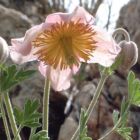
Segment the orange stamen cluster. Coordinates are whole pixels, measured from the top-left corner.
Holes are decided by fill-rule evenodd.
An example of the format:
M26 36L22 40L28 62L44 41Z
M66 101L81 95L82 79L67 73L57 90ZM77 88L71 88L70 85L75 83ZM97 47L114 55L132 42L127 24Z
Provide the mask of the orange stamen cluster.
M50 65L54 68L60 67L60 69L65 69L74 65L76 65L78 66L80 62L80 60L82 60L86 62L90 58L91 54L96 47L95 44L96 43L93 38L96 33L95 32L91 27L89 24L82 24L84 23L69 21L71 22L63 22L52 25L50 29L46 30L39 35L33 42L33 46L38 49L37 50L35 54L36 55L37 55L39 60L44 62L46 64Z

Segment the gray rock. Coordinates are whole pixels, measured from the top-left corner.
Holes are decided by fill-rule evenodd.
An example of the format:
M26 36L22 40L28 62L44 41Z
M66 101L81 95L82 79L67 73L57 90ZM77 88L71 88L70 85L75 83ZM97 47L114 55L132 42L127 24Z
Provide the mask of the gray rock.
M65 121L63 125L61 126L59 134L58 140L70 140L75 131L78 126L78 125L74 119L70 117L68 117Z
M75 102L77 104L84 108L87 108L89 104L89 103L91 100L91 99L94 95L96 88L96 86L91 82L87 82L83 85L82 85L80 89L78 94L77 95Z
M27 29L31 27L32 23L30 19L25 15L13 9L2 7L4 6L0 5L0 22L1 20L0 25L0 35L8 41L12 38L19 37L25 36L24 35Z
M128 4L123 7L120 12L120 15L117 22L116 27L122 27L126 29L130 34L132 40L138 45L139 53L140 55L140 38L139 40L140 36L140 1L138 0L131 0ZM139 54L138 63L140 66L140 56Z
M127 85L127 84L126 80L123 79L115 75L113 75L107 80L107 84L109 84L108 93L109 93L111 97L115 99L117 96L126 96L127 94L127 87L126 89Z

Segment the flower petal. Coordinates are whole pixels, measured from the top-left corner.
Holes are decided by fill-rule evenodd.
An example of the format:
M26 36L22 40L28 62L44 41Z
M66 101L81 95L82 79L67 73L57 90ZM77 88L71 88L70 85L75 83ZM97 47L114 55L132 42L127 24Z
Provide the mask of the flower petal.
M51 14L46 17L45 23L50 24L59 23L63 21L67 21L70 15L71 14L67 13L57 12L58 13Z
M37 58L34 54L33 56L32 50L31 53L25 56L20 53L19 53L15 51L10 51L10 56L13 62L17 64L22 64L26 62L37 60Z
M44 77L48 76L51 82L51 84L52 88L56 91L60 91L68 89L70 86L70 80L73 74L78 71L78 68L74 67L74 69L67 68L67 69L62 70L58 69L60 68L54 69L52 67L45 65L41 62L40 61L39 70L43 76L46 76Z
M70 20L76 22L74 21L78 21L82 23L83 23L87 24L85 23L93 24L95 20L93 16L86 11L83 7L78 6L78 8L77 6L73 12L72 12L70 16Z
M110 35L106 32L94 26L94 28L96 32L96 34L93 39L97 42L96 45L97 46L93 53L93 57L90 58L90 60L88 60L88 63L98 63L103 66L108 67L112 65L114 63L115 59L121 50L121 49L115 42L111 36L112 35Z
M78 21L82 23L86 23L88 22L89 24L93 24L95 20L94 21L94 17L90 14L82 7L78 6L79 7L76 7L74 11L71 13L64 13L60 12L48 15L45 21L45 25L44 23L45 27L43 28L47 28L49 23L49 25L51 25L55 23L66 22L72 21L76 22Z
M22 55L26 56L27 55L31 52L32 48L31 42L32 42L43 29L43 27L42 29L43 23L39 25L37 25L33 27L28 30L27 31L24 37L22 38L11 39L11 45L12 43L11 51L15 51L21 54Z

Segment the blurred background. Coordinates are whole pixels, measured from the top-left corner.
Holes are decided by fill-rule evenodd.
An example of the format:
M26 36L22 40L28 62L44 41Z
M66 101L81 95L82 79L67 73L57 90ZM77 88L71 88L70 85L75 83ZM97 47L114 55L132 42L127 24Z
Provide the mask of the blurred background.
M22 37L25 33L27 29L34 25L39 24L44 21L46 16L51 13L58 12L71 12L78 5L82 6L91 14L95 17L95 23L106 30L111 33L115 28L120 27L124 28L130 33L131 39L137 43L140 48L140 0L0 0L0 36L6 39L10 46L10 38ZM71 88L66 91L59 93L51 90L50 105L50 117L49 126L50 130L49 134L52 140L69 140L75 129L78 125L80 111L80 107L87 108L93 96L100 77L99 71L97 65L87 65L83 64L78 74L72 79L71 84L72 82ZM88 135L92 137L94 140L98 140L101 135L105 133L109 129L113 126L112 113L114 109L119 110L122 98L122 97L127 95L127 80L126 82L127 72L122 69L117 69L113 75L109 77L102 92L102 94L96 107L88 123ZM11 92L11 97L13 104L18 106L22 108L26 98L36 98L42 101L44 78L38 73L33 77L21 84L16 86ZM128 125L133 127L133 131L132 136L134 140L140 140L140 107L132 106L130 110L130 117L129 115ZM140 78L140 55L138 61L139 62L131 69L135 72L137 77ZM37 69L37 65L35 61L31 63L25 64L21 67L28 69ZM30 132L29 128L24 128L21 134L23 140L28 140L29 132ZM0 119L0 140L6 140L5 134L2 122ZM106 140L123 140L120 136L116 134L112 134ZM72 101L70 105L66 107L66 103L71 97ZM40 109L41 112L41 106Z

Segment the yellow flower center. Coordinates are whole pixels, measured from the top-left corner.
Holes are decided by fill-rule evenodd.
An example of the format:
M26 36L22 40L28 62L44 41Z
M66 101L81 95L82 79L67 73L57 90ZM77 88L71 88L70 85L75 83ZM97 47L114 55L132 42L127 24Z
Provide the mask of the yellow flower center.
M81 60L85 61L89 60L90 56L91 56L94 49L96 48L95 43L96 43L93 38L95 34L95 31L91 28L89 24L82 24L84 23L69 21L71 22L63 22L52 25L50 29L46 30L40 34L38 36L33 42L33 46L36 48L38 48L36 52L35 51L35 55L37 55L39 60L45 62L43 63L51 65L54 68L60 67L61 69L65 69L68 67L73 67L71 66L76 65L78 66Z

